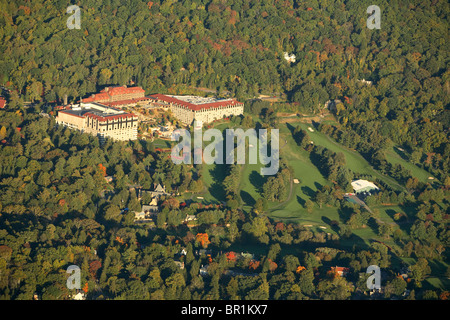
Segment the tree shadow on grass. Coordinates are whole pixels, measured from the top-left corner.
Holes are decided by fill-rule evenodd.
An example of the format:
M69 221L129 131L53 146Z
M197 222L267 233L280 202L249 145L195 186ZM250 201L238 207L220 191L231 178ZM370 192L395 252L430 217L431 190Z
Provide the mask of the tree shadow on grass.
M339 232L339 223L338 221L332 220L325 216L322 216L321 218L323 222L329 225L331 229L332 230L337 233Z
M249 176L249 180L252 185L254 186L256 191L261 194L263 190L263 186L266 181L266 178L262 176L255 170L253 170Z
M245 204L246 205L253 207L254 206L256 202L255 200L248 192L241 190L240 192L240 196L242 200Z
M309 156L310 160L313 164L318 169L322 176L327 177L328 173L322 163L323 159L322 157L314 152L310 152Z
M350 217L353 212L354 212L352 208L347 206L342 207L342 205L338 210L339 217L341 221L347 221Z
M386 214L392 218L393 220L394 218L395 213L396 215L396 211L391 209L387 209L386 212Z
M226 196L225 191L222 185L218 183L213 183L208 189L208 191L213 197L219 201L224 201L226 200Z
M321 190L323 186L324 185L319 184L321 183L315 182L314 183L314 184L317 190Z
M378 233L379 226L376 219L372 217L368 219L367 225L375 234L379 234Z
M408 217L405 212L405 215L407 216L401 216L400 219L396 220L395 221L394 216L396 213L400 213L403 211L396 211L391 209L387 209L385 212L397 225L401 230L407 233L409 233L411 225L407 223L409 221Z
M208 189L208 192L215 198L219 201L226 201L226 195L225 190L222 184L222 183L226 176L225 167L222 165L216 165L210 170L209 171L214 181Z
M306 201L299 196L297 196L297 201L303 208L304 206L306 202Z
M286 123L286 126L289 130L291 134L292 136L295 129L295 127L289 123Z
M414 221L416 216L417 210L418 209L414 206L412 205L399 205L401 209L407 216L407 221Z
M368 243L362 238L354 233L352 233L349 238L340 239L339 242L339 246L348 249L353 249L353 248L361 250L366 250L370 248L370 244Z
M304 187L301 187L302 192L307 196L310 198L313 198L315 196L315 192L311 188L307 186L302 186Z

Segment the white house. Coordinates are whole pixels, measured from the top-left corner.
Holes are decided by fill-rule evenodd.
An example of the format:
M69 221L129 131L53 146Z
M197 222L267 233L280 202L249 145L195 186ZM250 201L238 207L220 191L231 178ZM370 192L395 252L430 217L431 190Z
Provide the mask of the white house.
M296 56L293 54L289 54L288 52L284 52L284 59L290 63L294 63L296 60Z

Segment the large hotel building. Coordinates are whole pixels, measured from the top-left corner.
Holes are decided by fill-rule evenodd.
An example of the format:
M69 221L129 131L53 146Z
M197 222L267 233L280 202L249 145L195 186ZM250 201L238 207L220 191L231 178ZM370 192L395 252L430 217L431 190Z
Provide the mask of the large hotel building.
M137 139L137 134L138 118L136 115L114 108L97 103L80 103L79 105L75 105L68 109L58 111L56 119L57 124L62 125L88 133L99 137L101 142L103 142L105 138L110 138L124 141Z
M145 96L145 90L139 87L114 86L105 88L98 93L94 94L87 98L82 99L78 105L71 106L57 107L58 111L56 122L62 125L98 136L102 142L106 138L110 138L124 141L137 139L138 117L134 114L125 112L116 108L139 104L147 104L153 100Z
M207 123L232 115L239 115L243 114L244 104L233 99L219 99L207 97L187 96L181 96L158 94L148 96L159 104L170 108L175 117L183 123L189 125L191 125L194 119Z
M162 94L156 94L149 96L145 96L145 90L139 87L114 86L105 88L98 93L86 98L82 99L78 105L57 107L58 113L56 120L58 124L99 136L100 140L111 138L124 141L137 139L138 116L118 109L120 107L133 106L137 104L159 106L170 109L175 117L184 124L191 125L195 120L207 123L233 115L243 115L244 104L233 99L220 99L208 97L166 95Z

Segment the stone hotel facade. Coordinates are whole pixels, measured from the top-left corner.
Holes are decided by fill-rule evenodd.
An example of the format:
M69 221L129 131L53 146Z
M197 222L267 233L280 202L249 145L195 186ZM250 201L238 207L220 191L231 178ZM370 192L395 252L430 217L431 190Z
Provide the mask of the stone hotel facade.
M132 140L136 140L137 138L138 117L134 114L125 112L121 110L96 103L81 103L79 104L67 109L58 111L56 119L57 124L82 131L93 135L97 135L102 142L105 138L110 138L123 141Z
M183 123L189 125L191 125L194 119L203 123L207 123L233 115L239 115L243 114L244 104L233 99L220 99L190 96L179 96L159 94L148 96L153 99L158 103L167 106L171 110L175 117Z

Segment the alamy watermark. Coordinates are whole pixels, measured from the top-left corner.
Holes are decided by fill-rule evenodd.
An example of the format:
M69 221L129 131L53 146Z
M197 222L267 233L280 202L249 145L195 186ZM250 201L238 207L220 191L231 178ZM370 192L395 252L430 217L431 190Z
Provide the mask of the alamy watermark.
M270 166L260 168L261 175L274 175L278 172L279 166L279 129L271 129L269 133L267 129L259 129L257 134L256 129L249 129L245 131L242 129L225 129L225 139L222 133L219 129L208 129L203 133L201 121L194 121L194 137L193 139L194 147L193 164L209 163L223 164L225 159L225 164L231 164L235 163L235 138L237 139L236 156L236 164L245 164L246 160L246 138L249 142L248 147L248 160L249 164L257 164L258 158L261 164ZM173 163L178 164L182 163L191 164L192 154L192 138L189 130L185 129L177 129L172 133L171 140L176 142L182 137L182 141L172 148L171 157ZM213 137L215 142L212 142L203 149L203 142L212 140ZM270 140L270 145L271 149L270 156L268 154L268 140ZM267 138L270 133L270 139Z
M377 29L381 29L381 12L380 8L376 5L372 5L367 8L367 13L370 14L371 14L368 18L366 22L367 28L371 29L371 30L375 28Z
M65 272L71 274L68 278L66 282L66 285L68 289L81 289L81 272L80 268L76 265L70 265Z
M70 5L72 6L67 7L66 12L70 14L71 13L73 13L73 15L69 16L67 20L66 24L69 29L81 29L81 10L79 6L75 5Z
M376 265L371 265L367 268L366 273L372 274L368 278L366 282L367 288L370 290L377 289L378 291L381 287L381 272L380 268Z

